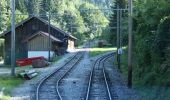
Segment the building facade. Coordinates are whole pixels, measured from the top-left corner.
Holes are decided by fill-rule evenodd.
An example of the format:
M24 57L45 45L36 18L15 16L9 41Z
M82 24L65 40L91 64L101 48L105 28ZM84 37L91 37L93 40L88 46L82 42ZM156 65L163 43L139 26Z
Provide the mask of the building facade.
M16 59L29 58L27 57L40 56L47 55L47 51L51 50L51 55L58 54L56 55L61 55L65 53L68 49L74 49L74 43L76 39L75 37L54 26L50 24L50 28L48 22L38 17L31 17L23 21L16 25L15 32L16 30ZM11 54L11 31L9 30L0 35L0 38L4 38L5 40L5 51L4 56L5 60L5 64L10 64ZM39 54L37 53L39 50ZM48 30L50 29L50 31ZM49 37L50 35L50 39ZM49 32L51 33L48 33ZM49 48L50 47L52 48Z

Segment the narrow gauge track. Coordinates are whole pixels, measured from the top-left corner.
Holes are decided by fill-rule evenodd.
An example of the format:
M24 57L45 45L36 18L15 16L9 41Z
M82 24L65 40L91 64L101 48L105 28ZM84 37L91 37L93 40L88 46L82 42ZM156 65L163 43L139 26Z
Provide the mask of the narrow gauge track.
M64 100L63 99L59 90L59 83L63 78L64 80L64 78L67 74L68 73L65 74L58 79L56 87L58 95L60 100ZM79 57L81 58L76 61L78 62L74 62L76 63L72 66L76 65L78 65L76 64L80 62L78 61L80 61L82 57ZM72 68L69 69L69 70L70 71Z
M80 62L81 58L82 58L84 53L83 52L79 52L77 53L67 62L63 65L58 68L53 72L46 77L40 81L36 89L36 100L60 100L61 98L60 94L58 90L58 86L57 84L58 80L61 80L63 76L64 77L68 72L69 74L69 72L76 64Z
M104 63L106 59L110 57L113 53L109 53L111 54L108 54L97 59L94 64L92 69L91 72L89 80L89 82L86 96L86 100L112 100L111 92L110 91L107 80L104 67ZM101 64L102 62L102 66Z

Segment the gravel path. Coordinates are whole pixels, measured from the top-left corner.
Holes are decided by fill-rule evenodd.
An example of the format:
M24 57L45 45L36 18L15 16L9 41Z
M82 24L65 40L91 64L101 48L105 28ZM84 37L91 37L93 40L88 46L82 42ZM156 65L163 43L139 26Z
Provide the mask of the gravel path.
M62 59L48 67L44 68L36 68L35 70L39 72L39 75L36 77L30 80L26 80L24 83L12 90L11 95L11 97L12 95L11 100L30 100L30 96L32 91L33 91L33 88L37 82L52 72L57 68L62 65L76 53L71 53L64 55L62 58Z

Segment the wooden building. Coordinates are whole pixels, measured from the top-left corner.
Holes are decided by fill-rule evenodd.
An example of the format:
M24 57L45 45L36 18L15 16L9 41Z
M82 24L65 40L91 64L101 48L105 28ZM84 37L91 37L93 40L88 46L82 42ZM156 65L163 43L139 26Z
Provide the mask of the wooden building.
M74 43L76 39L75 37L54 26L52 25L50 25L50 34L49 36L48 30L49 25L47 21L38 17L31 17L23 21L16 25L15 32L16 30L16 59L26 58L40 56L44 56L46 59L48 55L48 51L50 50L51 56L54 55L59 55L63 54L69 49L74 49ZM4 38L5 40L5 56L4 54L5 60L5 64L10 64L11 54L11 31L9 30L7 31L6 31L0 35L0 38ZM49 45L51 45L51 48L49 48ZM49 37L50 35L50 39Z

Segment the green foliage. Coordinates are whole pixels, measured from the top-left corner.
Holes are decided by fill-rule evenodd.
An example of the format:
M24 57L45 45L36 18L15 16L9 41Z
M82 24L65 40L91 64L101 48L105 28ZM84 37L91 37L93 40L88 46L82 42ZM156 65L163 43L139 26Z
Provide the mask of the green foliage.
M126 5L126 0L117 0L119 1L115 1L111 8L112 10L113 8L112 13L110 16L109 21L110 21L109 23L109 27L117 27L117 10L114 10L118 8L116 7L119 6L119 9L124 9ZM124 14L122 15L122 19L125 19L121 21L122 25L122 35L123 45L127 44L127 20L126 22L127 18L127 13L123 12ZM109 36L109 41L112 45L116 46L117 36L117 29L115 28L111 28L108 30L110 30L109 34L110 38Z
M134 35L134 45L133 49L135 57L136 63L132 66L134 66L134 71L138 71L134 73L134 78L139 80L140 79L144 84L153 85L169 86L170 85L169 81L170 79L168 78L169 76L168 72L169 68L168 56L170 52L168 48L169 48L170 44L169 46L170 41L169 40L170 36L169 31L170 25L169 27L170 22L169 13L169 8L170 10L169 4L170 0L137 0L133 3L135 3L134 22L135 20Z
M166 87L170 86L170 56L170 30L169 32L170 26L170 8L169 3L170 5L170 0L135 0L134 3L134 7L133 20L134 24L133 29L133 81L134 83L139 85L140 84L152 86L154 85L161 86L166 86ZM122 63L121 70L122 72L126 77L127 73L127 52L126 50L122 57ZM116 13L115 11L111 17L111 19L115 19L116 17ZM110 19L110 26L114 26L116 25L112 23L114 21ZM113 36L117 36L114 34L115 35L112 34L112 41L115 41ZM112 33L116 33L116 30L111 30Z
M170 48L170 41L169 37L170 39L170 34L169 30L170 26L169 23L170 25L170 17L169 16L164 18L163 18L160 23L158 27L158 39L159 39L158 43L159 47L158 45L159 49L160 53L161 53L162 59L164 59L165 61L166 56L165 58L166 54L170 54L170 52L168 52L169 50L166 52L165 53L165 48L166 50L169 46Z
M108 21L104 15L100 10L96 11L90 10L87 9L100 9L92 4L88 3L84 3L80 5L79 9L80 13L84 20L85 26L86 24L86 30L87 28L86 32L86 36L89 37L93 38L94 37L101 35L102 31L101 30L100 32L101 28L97 26L105 27L106 27L106 26L108 23Z
M55 63L61 59L63 57L61 56L57 56L53 58L52 61L54 63Z
M93 57L98 55L103 54L107 52L109 52L113 51L111 52L116 51L117 48L113 48L109 47L111 48L91 48L90 51L90 56Z
M135 85L134 90L136 90L138 94L142 97L142 100L161 100L161 99L165 100L169 100L170 96L169 93L170 95L170 88L169 87L165 87L153 86L136 86Z
M101 25L101 27L106 26L108 23L108 21L103 12L99 10L94 12L82 12L81 9L97 9L99 8L95 5L91 3L83 3L86 1L82 0L59 0L61 1L53 0L16 0L16 23L20 22L21 21L29 16L37 15L46 20L48 20L49 13L50 15L51 13L51 18L52 24L53 24L67 32L70 33L79 39L78 41L80 41L77 45L82 43L89 38L90 35L88 34L94 35L91 37L95 37L102 34L102 28L96 27L96 25ZM10 23L11 11L8 4L12 3L11 2L4 0L2 0L0 4L1 11L0 12L0 32L2 32L8 28L6 27L10 28Z
M7 27L7 20L8 20L6 12L7 8L6 9L7 4L6 0L1 0L0 5L0 32L4 31Z
M0 80L0 88L3 88L4 86L5 90L5 95L9 95L11 90L12 89L17 86L23 82L23 80L15 77L8 77L10 76L2 77L1 75Z

